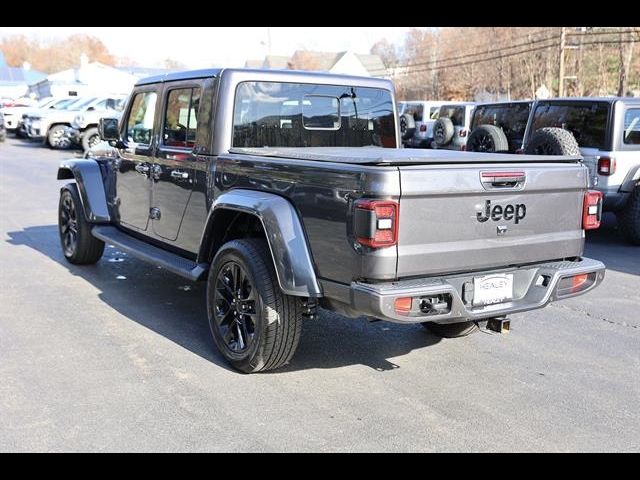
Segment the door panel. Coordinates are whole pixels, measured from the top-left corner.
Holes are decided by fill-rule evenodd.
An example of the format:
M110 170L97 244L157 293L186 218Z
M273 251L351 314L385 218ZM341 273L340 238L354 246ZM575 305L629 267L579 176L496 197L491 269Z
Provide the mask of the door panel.
M154 170L152 176L152 187L151 206L156 212L153 221L153 231L159 236L170 241L176 241L184 215L192 193L195 179L195 166L196 158L193 153L196 138L197 122L200 100L201 87L191 84L176 84L175 88L169 89L163 96L165 100L160 144L154 162Z
M116 206L118 211L120 223L127 227L142 231L147 230L149 217L151 184L150 179L150 174L153 161L153 128L157 95L155 91L148 91L135 94L125 127L123 146L119 150L119 158L117 163L116 182Z

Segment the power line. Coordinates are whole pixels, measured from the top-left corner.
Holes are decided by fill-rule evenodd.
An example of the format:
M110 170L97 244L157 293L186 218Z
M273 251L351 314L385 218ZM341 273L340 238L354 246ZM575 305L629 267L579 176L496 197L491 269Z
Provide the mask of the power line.
M404 72L405 74L436 70L440 68L446 68L460 66L458 65L441 65L453 61L480 56L492 53L498 50L506 51L521 47L561 38L559 34L545 38L532 40L528 42L492 49L481 52L475 52L446 58L442 59L438 59L404 65L396 68L401 68L410 69L414 67L441 64L436 67L425 70L424 69ZM566 35L585 37L593 35L602 35L637 33L639 30L631 29L629 30L620 30L577 32L571 33L567 31ZM554 31L551 29L543 29L537 31L510 38L511 41ZM372 73L386 73L389 69L380 69L372 71ZM617 40L611 43L620 43ZM550 46L543 48L550 48Z
M493 49L489 49L481 52L475 52L446 58L408 64L401 66L401 68L410 68L418 66L422 66L439 63L443 63L477 56L485 55L496 51L495 46ZM502 47L500 49L505 50L509 50L520 47L543 42L549 40L559 38L559 34L548 38L532 40L528 42ZM532 36L550 32L551 30L547 29L538 31L525 35L515 37L509 40L516 40Z
M429 72L446 68L455 68L467 65L487 62L488 61L516 56L528 53L547 49L557 47L557 44L550 44L548 45L541 46L506 54L499 54L492 57L468 61L451 65L429 67L421 69L418 69L398 74L398 76L406 76L411 74ZM583 45L611 44L630 43L635 40L618 40L616 41L604 41L584 42Z

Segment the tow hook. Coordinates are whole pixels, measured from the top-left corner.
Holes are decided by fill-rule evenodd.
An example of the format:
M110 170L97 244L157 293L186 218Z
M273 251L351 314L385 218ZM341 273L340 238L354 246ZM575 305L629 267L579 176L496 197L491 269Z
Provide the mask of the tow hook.
M501 333L505 334L510 332L510 320L506 317L498 317L496 318L492 318L487 321L486 327L487 329L497 333Z

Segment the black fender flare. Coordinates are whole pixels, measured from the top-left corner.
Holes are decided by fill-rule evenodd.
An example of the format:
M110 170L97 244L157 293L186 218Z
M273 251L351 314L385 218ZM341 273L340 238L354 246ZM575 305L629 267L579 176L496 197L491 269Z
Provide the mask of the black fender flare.
M265 232L280 288L285 294L300 297L322 297L322 289L316 277L313 261L301 221L294 207L287 199L272 193L241 189L234 189L220 195L214 202L208 216L202 239L198 261L206 261L209 255L210 243L206 240L216 227L216 218L221 211L230 210L247 213L259 219Z
M111 220L107 203L103 179L99 164L94 159L70 159L61 161L58 169L57 180L70 179L74 179L77 184L86 220L91 223L109 223Z

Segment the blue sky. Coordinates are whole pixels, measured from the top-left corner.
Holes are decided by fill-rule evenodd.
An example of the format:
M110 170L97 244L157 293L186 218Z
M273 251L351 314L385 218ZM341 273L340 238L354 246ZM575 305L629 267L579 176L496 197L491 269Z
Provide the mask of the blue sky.
M328 51L340 51L350 49L358 53L367 53L374 42L384 37L393 42L402 42L410 27L164 27L160 28L148 27L0 27L0 36L20 34L44 40L63 37L76 33L85 33L99 37L115 55L129 57L143 66L161 66L164 59L169 57L182 62L189 68L197 68L215 65L224 66L242 66L247 58L263 58L267 51L268 31L271 38L271 53L275 55L290 55L298 48Z

